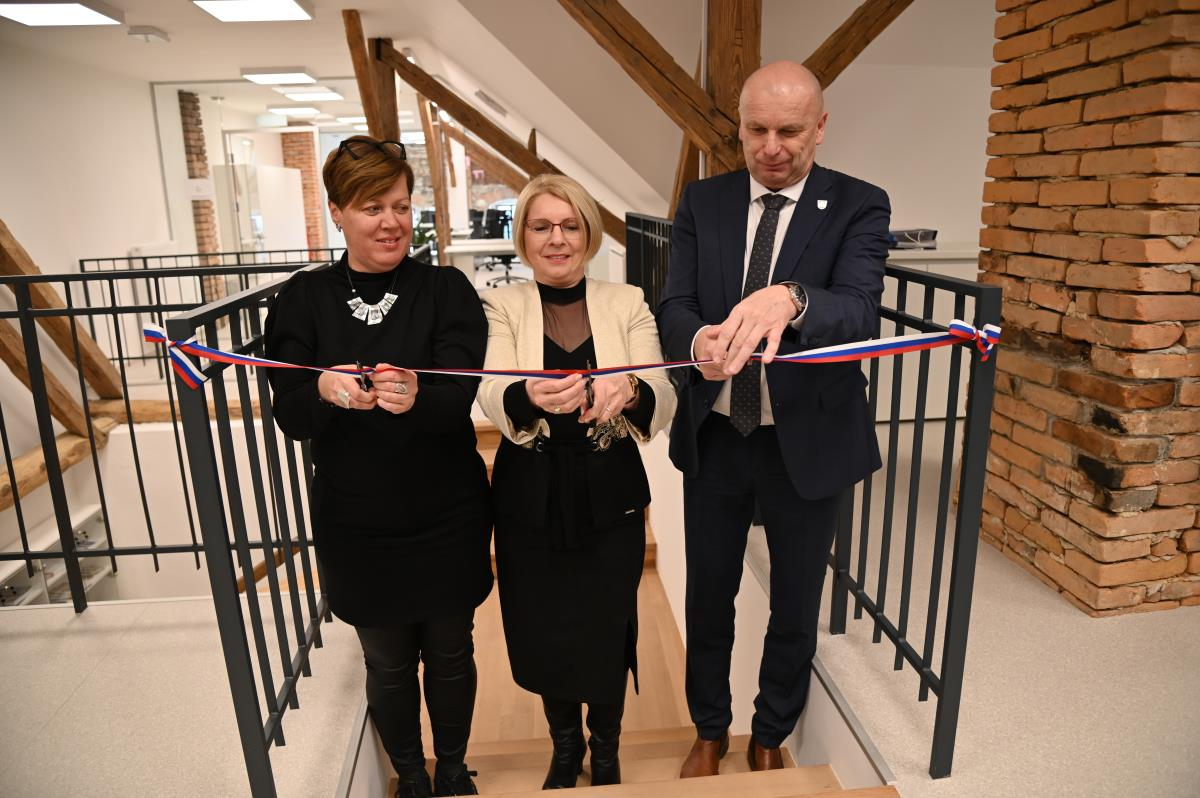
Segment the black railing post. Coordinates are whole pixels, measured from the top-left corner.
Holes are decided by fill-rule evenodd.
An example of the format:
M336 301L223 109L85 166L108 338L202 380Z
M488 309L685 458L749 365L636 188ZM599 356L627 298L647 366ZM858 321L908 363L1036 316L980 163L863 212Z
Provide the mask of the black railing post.
M846 630L847 611L849 594L849 581L850 555L854 498L854 487L845 490L840 500L833 554L833 575L831 580L831 595L829 633L833 635L844 634Z
M21 282L13 285L29 377L29 385L35 409L47 479L57 524L64 565L76 613L81 613L88 608L79 564L56 441L40 351L37 326L32 314L31 291L28 283ZM14 492L20 489L13 485Z
M982 502L995 380L995 355L985 361L975 352L972 360L956 527L952 558L942 662L942 687L936 711L929 773L932 778L945 778L951 772L962 688L982 507ZM1000 322L1001 292L999 288L982 286L976 304L976 326Z
M256 798L274 798L276 793L267 743L264 739L263 725L234 567L230 552L229 539L221 493L205 388L190 389L179 377L175 377L192 481L221 642L252 796ZM187 320L167 319L167 336L172 340L185 340L194 332Z

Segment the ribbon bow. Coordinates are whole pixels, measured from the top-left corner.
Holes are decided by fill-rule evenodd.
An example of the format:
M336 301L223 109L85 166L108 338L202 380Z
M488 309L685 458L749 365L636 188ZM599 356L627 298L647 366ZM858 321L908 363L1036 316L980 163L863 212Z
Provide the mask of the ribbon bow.
M1001 330L998 326L991 324L985 324L981 331L965 321L956 319L949 324L948 330L950 334L965 341L974 341L976 347L981 354L981 361L987 361L1001 337Z

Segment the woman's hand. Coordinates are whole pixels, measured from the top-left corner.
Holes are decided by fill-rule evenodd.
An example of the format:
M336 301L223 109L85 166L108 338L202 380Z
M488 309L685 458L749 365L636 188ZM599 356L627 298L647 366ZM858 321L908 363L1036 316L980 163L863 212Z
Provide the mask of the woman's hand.
M419 389L418 375L414 372L384 363L376 364L373 380L378 406L393 414L403 414L412 409Z
M585 408L579 419L581 423L603 423L620 414L633 397L633 390L628 378L622 374L594 378L593 384L593 405Z
M574 374L560 379L526 379L525 384L526 393L533 405L550 414L559 414L570 413L582 406L585 400L584 391L584 380L582 374Z
M318 389L321 399L330 404L348 409L361 410L370 410L376 406L377 398L375 390L363 391L354 375L329 372L323 372L318 379ZM333 367L337 369L358 370L355 364L344 364Z

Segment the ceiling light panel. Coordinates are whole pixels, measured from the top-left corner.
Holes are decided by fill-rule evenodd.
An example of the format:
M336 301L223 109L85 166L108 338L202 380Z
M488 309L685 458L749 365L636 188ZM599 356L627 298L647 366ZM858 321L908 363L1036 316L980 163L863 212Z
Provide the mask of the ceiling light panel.
M366 116L337 116L338 121L347 124L360 124L366 122Z
M104 3L91 0L81 0L81 2L37 3L0 3L0 16L28 26L80 26L115 25L124 23L124 16L122 12Z
M309 106L276 106L266 109L271 113L283 116L296 117L315 117L321 113L317 108Z
M300 0L192 0L196 6L223 22L304 21L313 19L311 3Z
M337 101L345 99L342 94L327 90L325 91L311 91L289 92L284 95L289 99L298 102L308 102Z
M241 73L243 78L260 85L311 84L316 83L316 78L307 72L304 67L283 67L279 68L242 68Z

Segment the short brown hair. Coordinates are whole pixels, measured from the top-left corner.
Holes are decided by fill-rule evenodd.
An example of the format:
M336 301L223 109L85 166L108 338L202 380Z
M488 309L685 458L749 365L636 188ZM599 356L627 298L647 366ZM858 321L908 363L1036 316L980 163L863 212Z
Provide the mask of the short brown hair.
M542 174L533 178L520 193L516 207L516 216L513 223L513 242L518 256L523 263L528 263L524 242L524 233L530 205L533 199L543 194L550 194L568 203L582 226L585 238L585 252L584 261L590 261L598 252L603 235L602 222L598 205L582 185L568 176L559 174Z
M410 196L414 186L414 173L407 160L387 153L378 147L379 141L369 136L359 135L346 139L339 148L328 155L323 170L323 179L329 201L340 209L361 199L375 197L386 193L400 177L404 176ZM347 146L354 146L353 156L346 150Z

